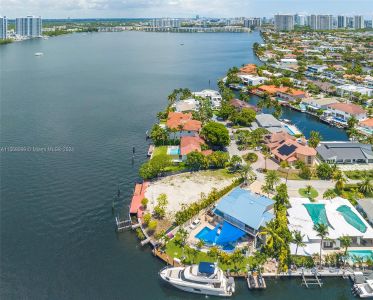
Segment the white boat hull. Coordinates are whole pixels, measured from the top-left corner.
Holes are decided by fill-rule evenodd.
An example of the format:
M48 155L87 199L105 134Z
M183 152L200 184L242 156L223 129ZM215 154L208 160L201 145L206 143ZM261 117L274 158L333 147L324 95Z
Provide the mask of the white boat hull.
M176 288L177 288L186 292L189 292L199 294L215 296L228 297L232 296L232 293L229 293L222 291L215 290L205 289L194 287L196 288L184 286L177 284L173 284L175 283L168 282L168 283Z

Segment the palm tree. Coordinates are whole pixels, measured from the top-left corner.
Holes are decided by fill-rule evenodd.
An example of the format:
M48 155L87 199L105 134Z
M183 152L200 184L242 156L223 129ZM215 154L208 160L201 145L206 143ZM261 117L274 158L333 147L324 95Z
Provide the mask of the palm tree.
M317 233L317 236L321 238L320 245L320 252L319 256L320 266L321 268L322 262L322 247L324 239L329 235L328 228L328 226L322 223L318 223L320 224L315 224L313 228Z
M248 164L247 165L243 165L239 170L240 176L243 180L245 185L247 185L248 176L250 173L250 181L252 180L253 176L253 171L252 167Z
M271 155L268 149L267 148L263 148L262 154L263 154L265 161L265 170L267 170L267 159L271 157Z
M360 192L365 195L372 194L373 192L373 185L370 178L366 177L362 179L364 180L362 181L358 184L358 188L359 192Z
M275 170L271 170L267 172L265 176L265 185L267 185L268 186L270 190L274 190L274 186L280 182L280 178L278 174Z
M310 195L312 190L312 186L311 185L307 185L305 189L306 193L309 195Z
M269 249L273 249L275 244L276 245L283 244L284 242L284 240L277 232L275 224L273 221L272 221L267 224L267 226L258 234L265 236L265 239L266 245Z
M303 241L304 235L299 231L295 230L293 233L293 242L296 246L295 256L296 255L297 255L298 246L299 247L304 247L306 245Z
M324 199L328 199L329 200L335 198L337 195L334 190L335 189L328 189L324 192L323 197Z
M214 246L213 247L212 246L208 252L207 251L208 256L212 257L215 261L217 261L219 256L220 252L218 248L219 247Z
M336 183L335 182L335 187L337 191L342 191L347 181L346 177L343 175L342 171L338 170L336 171L335 171L333 175L333 179Z
M283 161L281 161L280 164L281 168L285 169L286 171L287 169L286 181L285 179L285 184L287 184L289 174L290 168L289 163L285 160Z
M345 260L347 256L347 254L348 247L350 247L352 243L352 238L349 236L344 236L344 235L339 238L341 246L341 247L345 248L344 254Z

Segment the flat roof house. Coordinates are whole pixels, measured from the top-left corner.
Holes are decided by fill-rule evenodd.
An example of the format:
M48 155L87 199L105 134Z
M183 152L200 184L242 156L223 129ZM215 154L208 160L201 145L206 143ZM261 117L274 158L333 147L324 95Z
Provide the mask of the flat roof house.
M213 109L216 109L220 107L221 105L222 97L218 91L207 89L206 89L199 92L193 92L194 96L203 97L201 98L209 99L211 103Z
M319 157L323 161L328 163L345 164L373 163L373 153L371 145L353 142L344 142L337 141L333 142L321 142L316 149Z
M345 85L337 86L336 89L336 93L341 96L351 96L353 93L357 92L363 95L366 95L370 97L373 95L373 89L365 87L353 85L351 84L347 84Z
M365 110L360 106L352 103L335 103L327 105L327 109L328 113L338 120L346 121L353 116L359 121L367 118L367 114Z
M263 227L274 218L273 209L274 201L264 196L259 195L247 190L237 187L219 201L214 211L214 213L225 221L244 231L250 235L256 238L258 235L260 227Z
M267 80L269 80L265 77L261 77L253 75L249 75L243 74L244 75L239 74L238 77L241 78L244 83L250 86L254 86L262 84Z
M256 115L256 122L260 128L261 127L264 128L273 133L278 132L284 130L283 124L272 115L270 114L260 114Z
M309 109L314 110L322 110L327 109L327 106L331 104L338 103L339 103L339 100L336 98L306 98L308 99L304 99L300 102L303 104Z
M290 231L298 230L304 236L303 240L305 247L299 247L297 254L310 256L319 252L319 249L321 240L316 231L313 229L315 224L324 224L328 227L329 237L323 241L322 247L329 250L340 249L341 246L339 238L346 235L352 237L352 247L373 247L373 230L355 208L347 199L337 197L331 200L318 200L318 202L312 202L306 198L290 198L290 207L287 211L288 215L288 226ZM296 248L296 244L290 244L291 253L295 254Z

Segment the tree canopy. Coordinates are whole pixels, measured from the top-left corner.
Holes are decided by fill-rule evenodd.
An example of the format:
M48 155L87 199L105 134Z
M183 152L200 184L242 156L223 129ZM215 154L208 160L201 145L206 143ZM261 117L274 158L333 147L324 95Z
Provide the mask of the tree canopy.
M201 131L201 135L209 144L213 146L217 146L221 147L228 146L230 142L229 133L227 129L223 124L212 121L210 121L203 127Z

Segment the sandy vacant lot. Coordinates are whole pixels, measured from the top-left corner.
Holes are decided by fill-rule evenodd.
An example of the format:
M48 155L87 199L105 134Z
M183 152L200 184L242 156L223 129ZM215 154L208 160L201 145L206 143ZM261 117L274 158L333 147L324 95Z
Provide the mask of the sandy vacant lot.
M166 177L150 183L144 196L149 199L148 208L151 212L157 203L157 197L163 193L167 195L168 203L166 210L167 217L173 219L174 214L181 209L182 204L187 204L198 201L201 197L201 193L207 194L214 188L220 189L230 184L234 178L222 173L223 171L204 171L192 173L185 173Z

